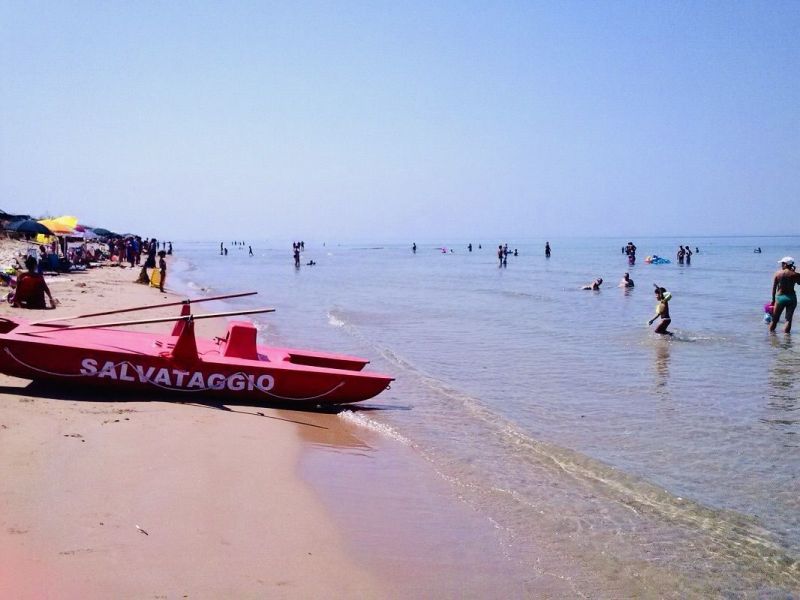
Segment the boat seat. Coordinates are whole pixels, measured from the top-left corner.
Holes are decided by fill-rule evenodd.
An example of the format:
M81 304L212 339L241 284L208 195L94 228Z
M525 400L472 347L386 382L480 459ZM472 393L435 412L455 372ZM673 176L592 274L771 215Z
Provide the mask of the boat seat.
M230 323L228 330L227 341L222 355L226 357L240 358L251 360L259 360L256 341L257 335L257 329L252 323L244 321L236 321Z

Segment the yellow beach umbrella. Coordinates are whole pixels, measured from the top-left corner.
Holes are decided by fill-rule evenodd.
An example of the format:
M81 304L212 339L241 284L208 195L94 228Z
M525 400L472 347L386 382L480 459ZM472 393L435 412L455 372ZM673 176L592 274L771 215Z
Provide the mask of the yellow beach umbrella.
M74 225L70 226L66 223L60 220L64 217L57 219L47 219L39 220L39 223L43 224L55 234L60 235L71 234L74 230ZM75 224L77 224L77 219L75 219Z
M74 230L78 223L78 218L73 216L69 216L65 215L66 216L61 216L52 220L58 223L62 224L69 228L70 230Z

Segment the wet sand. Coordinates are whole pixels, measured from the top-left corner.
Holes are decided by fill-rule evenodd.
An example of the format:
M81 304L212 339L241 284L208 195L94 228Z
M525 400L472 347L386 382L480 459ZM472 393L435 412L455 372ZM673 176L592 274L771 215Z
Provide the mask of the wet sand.
M204 403L179 403L174 396L134 396L40 384L0 375L0 571L0 596L17 598L118 597L198 598L231 597L520 597L536 590L547 596L571 595L557 578L525 577L505 554L495 526L460 502L457 495L411 448L353 424L335 414ZM133 282L139 270L108 267L50 278L50 288L60 303L56 311L27 312L2 304L0 314L44 318L175 300L172 296ZM198 321L200 336L222 335L225 321ZM175 316L177 307L147 311L146 316ZM140 327L164 330L162 324Z

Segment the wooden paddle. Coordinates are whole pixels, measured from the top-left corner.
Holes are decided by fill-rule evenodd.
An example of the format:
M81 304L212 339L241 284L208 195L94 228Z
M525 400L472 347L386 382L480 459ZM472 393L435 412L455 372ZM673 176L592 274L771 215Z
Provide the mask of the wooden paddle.
M94 324L54 327L49 331L54 332L59 332L69 330L75 330L101 328L156 323L182 321L186 321L242 315L275 312L275 308L261 308L238 311L179 316L127 321L110 322ZM24 332L27 333L36 333L34 332Z
M31 325L44 325L51 323L68 320L73 320L106 315L158 308L183 305L195 303L249 296L259 294L255 291L243 292L204 298L193 299L189 299L173 302L126 308L114 310L55 318L31 323Z

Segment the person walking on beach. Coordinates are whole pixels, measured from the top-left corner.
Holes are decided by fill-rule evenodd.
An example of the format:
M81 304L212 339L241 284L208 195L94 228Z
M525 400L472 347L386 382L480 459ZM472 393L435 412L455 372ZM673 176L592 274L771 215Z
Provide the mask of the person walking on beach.
M254 254L252 248L252 246L248 246L249 252L249 256L253 256Z
M786 312L786 324L784 328L784 333L790 333L791 329L793 314L797 305L797 299L794 285L800 283L800 274L796 273L794 258L787 256L781 259L781 269L774 274L772 289L773 318L768 330L774 333L781 315L785 308Z
M164 286L166 278L167 272L167 264L165 259L166 251L162 250L158 252L159 260L159 267L160 273L159 288L160 292L164 293Z
M549 243L549 241L546 241L545 248L545 254L546 258L550 258L551 254L551 249Z
M667 335L672 335L672 333L667 330L671 322L668 303L671 298L671 294L665 288L655 285L655 295L658 302L656 308L656 314L648 321L648 325L652 325L654 321L660 317L661 321L655 330L655 333Z

